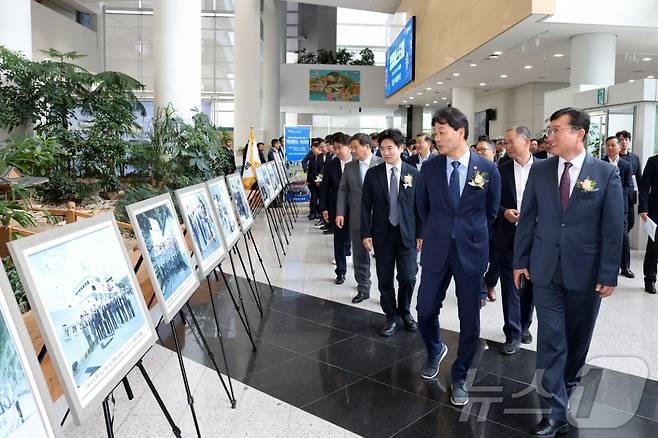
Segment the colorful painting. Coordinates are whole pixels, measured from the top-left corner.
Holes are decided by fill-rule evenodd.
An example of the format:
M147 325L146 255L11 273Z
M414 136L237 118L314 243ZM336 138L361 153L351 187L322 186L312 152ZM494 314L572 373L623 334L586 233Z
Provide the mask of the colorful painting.
M360 71L342 70L318 70L312 69L310 72L309 84L310 100L315 101L360 102Z

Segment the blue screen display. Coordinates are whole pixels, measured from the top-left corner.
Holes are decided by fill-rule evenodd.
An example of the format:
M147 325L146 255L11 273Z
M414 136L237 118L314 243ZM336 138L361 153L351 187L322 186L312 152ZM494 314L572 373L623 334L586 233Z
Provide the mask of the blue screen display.
M310 149L311 127L309 126L287 126L286 124L284 131L286 160L293 162L302 161Z
M407 23L402 31L388 49L386 55L385 87L385 96L389 97L414 79L414 55L415 33L415 17L412 17Z

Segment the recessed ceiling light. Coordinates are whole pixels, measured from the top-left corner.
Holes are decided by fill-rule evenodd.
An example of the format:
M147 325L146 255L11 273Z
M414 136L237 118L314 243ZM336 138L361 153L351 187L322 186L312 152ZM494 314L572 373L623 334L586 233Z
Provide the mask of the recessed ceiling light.
M457 77L461 76L459 75L461 74L456 72L452 74L452 76Z
M440 98L443 100L444 100L448 99L445 97Z
M552 55L554 56L552 57L560 58L564 56L564 54L560 53L556 53Z
M434 104L437 104L439 102L435 100L436 101L431 102Z
M428 102L427 104L426 102L425 106L429 106Z
M656 77L653 75L649 75L645 78L649 79L653 79Z
M470 67L477 67L477 64L476 63L472 63L471 62Z
M630 79L628 82L632 83L636 80L633 79Z
M436 83L437 85L441 85L444 83L441 81L437 81Z
M413 100L414 98L415 97L411 96L407 99Z
M506 78L509 76L505 74L501 74L500 77L502 78Z
M486 83L484 82L482 82L478 85L482 86L486 86Z
M532 66L530 65L526 65L525 64L524 69L528 70L532 69Z
M497 55L491 55L490 54L489 59L497 59L500 57Z
M494 50L493 55L497 55L498 56L502 55L503 52L501 51L495 51Z
M415 94L419 95L422 95L422 92L418 92Z
M407 100L403 100L402 103L407 103Z
M650 57L644 57L643 56L642 61L647 62L652 60L652 58Z
M433 89L431 87L427 87L426 89L427 91L431 91Z

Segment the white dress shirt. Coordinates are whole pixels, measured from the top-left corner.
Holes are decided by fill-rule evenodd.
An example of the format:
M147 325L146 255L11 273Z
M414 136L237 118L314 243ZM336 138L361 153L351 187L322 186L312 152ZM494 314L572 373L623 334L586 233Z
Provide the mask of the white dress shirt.
M446 155L447 181L449 186L451 176L454 169L452 165L453 161L460 161L460 166L458 167L460 187L460 196L466 184L466 180L470 158L470 150L466 148L466 152L457 160L454 160Z
M525 165L521 165L514 160L514 174L516 194L516 200L517 210L521 211L522 200L525 188L528 178L531 167L533 163L533 157L531 153L529 160Z
M575 186L586 156L586 152L584 149L579 155L575 157L570 161L572 165L569 169L570 183L570 189L569 193L571 194ZM561 177L564 170L564 164L566 161L561 157L559 157L557 177L558 188L559 186Z
M365 176L365 175L369 168L372 160L372 153L367 159L359 161L359 166L361 182L363 183Z
M352 160L351 156L348 160L344 161L339 159L341 167L341 173L343 173L344 172L345 164L351 161Z
M613 160L608 157L610 164L612 164L618 167L618 163L620 158L619 157L618 155L617 158L618 159Z
M390 193L391 177L391 169L394 167L398 168L397 169L397 184L399 187L399 183L401 175L402 160L395 166L393 166L387 163L385 165L386 167L387 185Z

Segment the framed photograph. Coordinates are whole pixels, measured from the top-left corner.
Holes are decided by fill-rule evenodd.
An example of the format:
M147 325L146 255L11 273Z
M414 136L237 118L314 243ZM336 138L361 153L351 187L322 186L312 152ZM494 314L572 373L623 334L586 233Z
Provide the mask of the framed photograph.
M286 185L287 182L285 172L285 165L279 155L275 154L275 159L274 161L277 174L281 182L282 187Z
M240 174L234 173L225 177L232 199L234 207L234 210L239 221L240 226L243 233L247 232L253 224L254 219L253 214L249 205L245 191L242 182Z
M213 213L213 207L204 183L200 183L189 187L177 190L175 192L187 230L190 234L196 260L199 267L197 273L202 281L223 259L228 254L222 242L218 224Z
M276 168L276 163L270 161L267 165L268 170L270 177L270 181L274 189L274 192L275 196L279 194L282 188L282 187Z
M165 322L169 323L200 285L198 281L170 194L166 193L131 205L126 208L148 270Z
M33 347L4 268L0 266L0 331L0 380L2 384L0 391L0 437L63 437L59 423L53 414L51 399L46 383L38 363Z
M104 214L62 227L10 242L8 246L36 317L69 406L77 424L101 404L103 400L156 341L156 333L113 214Z
M224 177L219 177L205 183L213 205L217 220L220 225L220 229L227 252L239 240L241 233L237 218L233 210L231 199Z
M269 179L269 173L265 165L260 165L256 170L256 174L259 190L265 207L268 207L272 200L274 196L272 192L272 188Z

